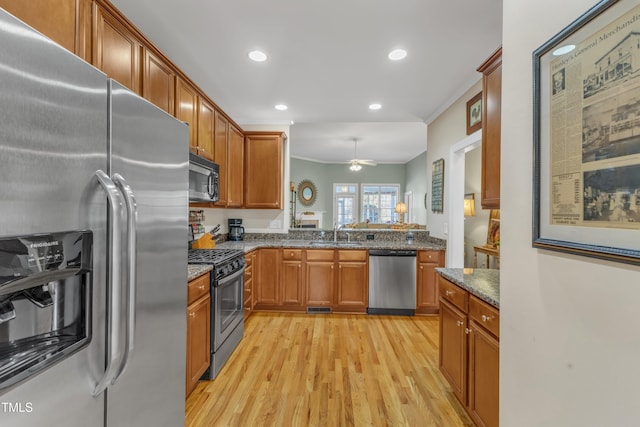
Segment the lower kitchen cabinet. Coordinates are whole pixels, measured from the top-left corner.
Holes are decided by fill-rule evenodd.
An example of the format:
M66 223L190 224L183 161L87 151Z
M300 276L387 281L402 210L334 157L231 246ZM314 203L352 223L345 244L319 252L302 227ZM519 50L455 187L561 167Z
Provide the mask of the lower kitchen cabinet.
M274 309L279 307L281 302L280 293L280 284L281 250L274 248L265 248L258 250L255 262L255 280L253 284L256 299L255 306L256 309Z
M186 383L186 395L188 396L195 388L199 379L210 364L210 329L211 311L210 288L210 274L208 273L188 282L187 328Z
M444 267L445 257L445 252L440 250L420 250L417 254L417 259L416 314L437 314L439 310L438 274L435 269L439 267Z
M302 310L304 302L304 283L303 262L302 258L303 254L303 249L282 249L281 290L281 304L284 309L297 309Z
M255 303L254 301L255 299L253 294L254 292L254 282L253 278L254 270L254 261L257 253L253 251L245 255L245 271L244 294L244 317L245 321L251 314Z
M336 299L334 311L360 312L365 313L368 305L368 250L338 250L338 274L336 294Z
M305 299L305 306L310 307L332 307L336 276L335 271L334 249L314 249L312 250L306 250Z
M438 275L440 298L440 343L439 358L440 370L449 383L454 393L477 425L483 427L497 427L499 423L499 310Z

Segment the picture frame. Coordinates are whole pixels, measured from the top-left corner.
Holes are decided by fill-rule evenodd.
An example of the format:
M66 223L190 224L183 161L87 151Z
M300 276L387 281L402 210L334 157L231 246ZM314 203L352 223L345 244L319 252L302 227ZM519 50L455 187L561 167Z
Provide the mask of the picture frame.
M473 133L482 128L482 91L468 101L466 105L466 134L469 135Z
M444 191L444 159L440 158L432 163L432 187L431 206L432 212L437 213L443 213Z
M640 264L640 120L636 120L636 114L640 115L640 73L634 59L640 43L640 4L631 0L602 0L533 52L533 122L534 126L532 247L630 264Z

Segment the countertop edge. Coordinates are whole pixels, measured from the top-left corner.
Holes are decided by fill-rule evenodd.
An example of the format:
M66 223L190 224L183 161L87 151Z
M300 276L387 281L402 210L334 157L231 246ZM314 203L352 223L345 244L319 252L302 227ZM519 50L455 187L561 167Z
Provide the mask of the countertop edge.
M493 269L473 269L451 268L436 268L436 271L444 278L459 286L480 299L498 309L500 308L500 297L499 270Z
M188 282L197 278L203 275L212 270L212 265L204 264L188 264L187 275L187 280Z

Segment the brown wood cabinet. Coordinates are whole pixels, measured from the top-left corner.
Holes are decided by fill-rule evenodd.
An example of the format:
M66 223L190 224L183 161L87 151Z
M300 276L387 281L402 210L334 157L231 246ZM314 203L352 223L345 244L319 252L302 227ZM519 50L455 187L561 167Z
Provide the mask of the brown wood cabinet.
M483 74L482 83L482 109L482 154L481 185L481 205L483 209L500 209L500 181L501 121L501 78L502 74L501 47L477 69Z
M188 282L188 289L187 324L186 391L187 396L193 391L198 381L204 372L209 366L210 362L210 318L211 309L210 290L210 274L208 273Z
M451 386L455 394L478 426L487 427L497 427L499 423L499 310L483 301L439 275L438 277L440 296L440 343L439 356L440 370Z
M192 150L198 153L198 123L197 119L198 113L198 95L196 89L192 87L189 83L178 77L176 80L176 86L175 117L189 125L189 143Z
M254 295L257 299L255 305L255 309L271 309L278 308L281 302L280 293L280 278L281 256L281 250L274 248L263 248L258 250L255 262L256 270L254 267L255 279L253 286L255 291Z
M304 302L304 284L303 249L282 249L281 305L285 309L292 308L302 310Z
M195 142L195 153L212 161L213 161L215 156L214 145L214 122L215 110L213 106L202 97L198 95L197 124L197 137Z
M254 282L253 278L254 274L254 263L256 255L256 251L253 251L245 255L245 268L244 297L244 317L245 321L250 316L253 311L254 303L254 299L253 295L254 291Z
M249 208L283 209L283 189L284 161L283 157L285 134L281 132L245 132L244 161L244 207Z
M334 249L306 249L305 302L305 306L318 307L332 307L336 279L334 253Z
M214 151L214 156L213 160L219 165L219 200L215 204L218 206L227 206L228 194L228 163L229 129L229 123L226 117L217 110L215 113Z
M161 58L149 50L145 48L143 52L142 96L149 101L169 114L174 115L175 83L175 73L172 67Z
M93 49L92 64L104 72L109 76L134 92L141 94L140 86L141 82L141 76L140 63L142 44L131 29L99 4L93 3Z
M91 21L85 18L91 16L91 0L31 0L27 1L7 0L0 0L0 7L40 32L65 48L86 60L90 61L90 35Z
M437 279L438 275L435 269L439 267L444 267L445 255L444 251L434 250L419 250L417 256L417 288L416 286L417 295L416 314L435 314L439 312L439 300L438 283Z
M243 206L244 202L244 134L236 127L230 124L229 129L227 165L227 207L239 208Z
M337 253L338 276L334 311L360 312L365 313L368 306L368 250L338 250Z

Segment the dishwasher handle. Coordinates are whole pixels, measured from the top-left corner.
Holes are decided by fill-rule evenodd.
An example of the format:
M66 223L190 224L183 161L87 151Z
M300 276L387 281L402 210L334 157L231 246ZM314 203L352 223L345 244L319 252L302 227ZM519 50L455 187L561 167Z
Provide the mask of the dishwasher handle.
M417 253L416 250L412 250L390 249L369 249L369 256L393 256L415 257Z

